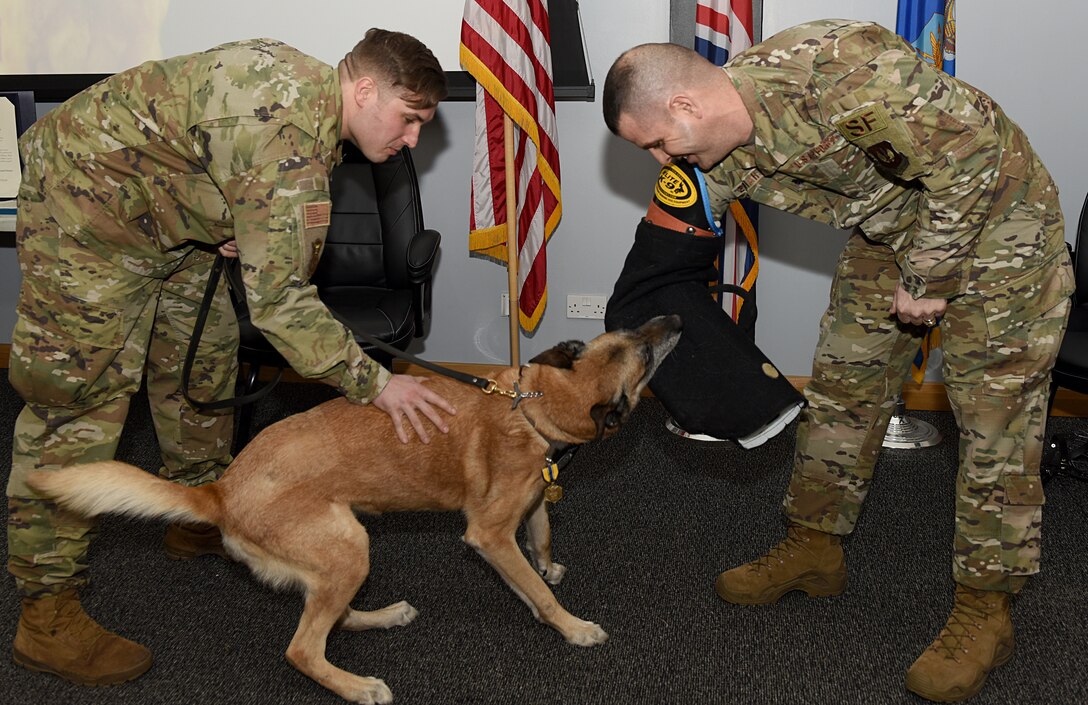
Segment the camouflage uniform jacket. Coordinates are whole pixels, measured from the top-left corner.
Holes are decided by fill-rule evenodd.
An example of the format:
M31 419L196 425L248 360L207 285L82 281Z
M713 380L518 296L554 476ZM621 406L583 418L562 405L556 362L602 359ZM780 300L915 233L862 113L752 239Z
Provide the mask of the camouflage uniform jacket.
M342 105L337 70L276 40L258 39L226 44L204 52L146 63L100 82L45 115L19 140L25 167L20 198L44 201L62 229L104 258L140 276L166 277L195 245L210 250L233 237L237 243L253 321L300 374L329 382L355 401L367 401L379 394L390 374L361 352L348 330L333 318L309 282L326 236L330 210L329 173L340 160Z
M737 148L707 173L712 212L722 213L733 199L745 198L840 228L859 227L868 238L893 248L904 288L916 298L951 298L969 293L1001 301L987 312L1011 326L1053 306L1071 293L1071 274L1065 258L1064 227L1055 185L1021 131L987 95L927 64L899 37L876 24L828 19L791 28L734 57L723 69L733 82L754 122L754 143ZM994 224L1018 216L1027 224L1016 242L996 242L986 234Z

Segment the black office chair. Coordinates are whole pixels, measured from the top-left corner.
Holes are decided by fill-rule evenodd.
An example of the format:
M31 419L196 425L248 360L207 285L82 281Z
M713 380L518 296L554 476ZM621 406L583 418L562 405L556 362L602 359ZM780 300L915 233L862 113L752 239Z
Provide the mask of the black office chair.
M344 161L331 174L332 211L327 239L311 282L333 315L356 334L356 340L367 354L392 370L392 357L359 338L359 332L404 351L413 339L423 336L430 317L432 271L438 252L441 234L424 226L418 182L410 152L406 147L385 163L371 164L354 146L344 143ZM287 363L251 322L243 292L239 292L238 261L227 260L234 271L228 273L240 328L240 395L255 391L262 368L285 368ZM234 445L236 454L248 440L253 405L245 405L238 409L238 425Z
M1080 216L1075 244L1072 251L1075 282L1075 290L1068 328L1060 348L1052 374L1050 407L1059 388L1064 388L1088 395L1088 197L1086 197ZM1088 481L1088 430L1053 435L1045 449L1042 470L1044 483L1058 475L1067 475Z

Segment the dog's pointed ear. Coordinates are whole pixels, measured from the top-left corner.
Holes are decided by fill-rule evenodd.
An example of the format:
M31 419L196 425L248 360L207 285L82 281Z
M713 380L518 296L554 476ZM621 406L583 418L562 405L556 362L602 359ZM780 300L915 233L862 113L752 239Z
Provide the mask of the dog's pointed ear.
M580 357L586 348L586 344L581 341L571 340L560 343L552 348L537 355L530 360L530 364L540 364L565 369L571 369L574 361Z

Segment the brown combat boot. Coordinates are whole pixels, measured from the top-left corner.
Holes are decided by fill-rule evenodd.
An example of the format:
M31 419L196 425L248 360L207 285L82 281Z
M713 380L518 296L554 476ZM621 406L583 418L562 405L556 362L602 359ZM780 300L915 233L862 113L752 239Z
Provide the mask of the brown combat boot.
M78 684L95 686L121 683L136 678L148 670L153 662L150 651L142 646L104 629L84 612L75 589L39 598L22 598L22 609L12 650L14 663L32 670L54 674Z
M981 690L990 671L1010 660L1014 647L1014 634L1010 614L1010 598L1009 593L977 590L957 584L954 608L946 624L936 639L908 670L906 676L907 689L929 700L941 702L954 702L972 697Z
M732 603L750 605L774 603L790 590L802 590L810 596L834 596L843 593L846 583L846 570L840 536L818 531L790 523L786 538L762 557L722 573L716 581L715 590L722 599Z
M222 536L220 531L216 526L179 523L171 523L168 527L163 540L166 555L173 560L188 560L204 555L217 555L225 558L229 557L222 543Z

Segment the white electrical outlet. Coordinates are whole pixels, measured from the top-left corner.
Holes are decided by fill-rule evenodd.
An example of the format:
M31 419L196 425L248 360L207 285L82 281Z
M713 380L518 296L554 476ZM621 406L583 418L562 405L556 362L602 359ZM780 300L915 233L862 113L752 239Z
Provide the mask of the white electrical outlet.
M602 295L569 294L567 297L567 317L572 318L595 319L604 319L607 301L607 297Z
M508 293L501 293L500 306L500 315L504 317L509 317L510 313L510 301Z

